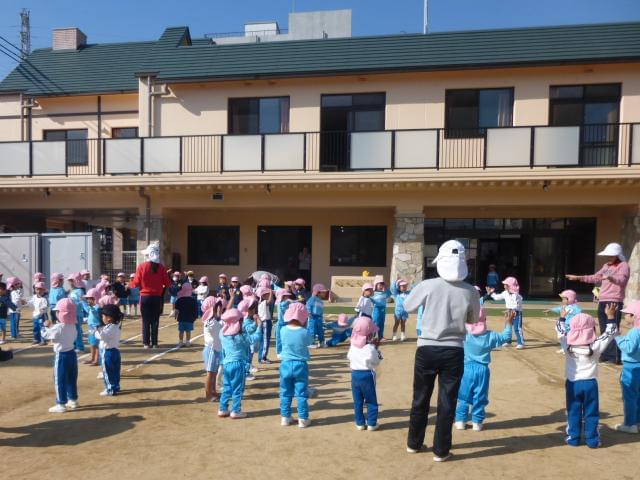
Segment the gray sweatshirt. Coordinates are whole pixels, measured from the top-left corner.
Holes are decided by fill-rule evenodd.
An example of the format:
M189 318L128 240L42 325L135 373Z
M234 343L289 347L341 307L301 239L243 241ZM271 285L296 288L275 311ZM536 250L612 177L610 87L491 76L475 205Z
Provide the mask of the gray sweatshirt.
M423 281L411 290L404 303L404 307L407 312L416 311L421 304L425 307L420 327L421 335L418 339L418 345L462 347L466 332L465 324L478 322L480 310L479 295L473 286L463 281L449 282L439 277Z

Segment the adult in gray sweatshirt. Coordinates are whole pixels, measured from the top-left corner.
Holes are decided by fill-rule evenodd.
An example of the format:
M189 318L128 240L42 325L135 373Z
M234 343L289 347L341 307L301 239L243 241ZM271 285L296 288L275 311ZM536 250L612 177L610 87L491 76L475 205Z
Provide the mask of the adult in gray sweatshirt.
M404 304L406 311L411 312L416 310L422 305L424 309L415 360L414 373L413 396L407 445L407 452L416 454L423 446L431 397L437 376L439 389L436 426L434 435L433 450L435 462L449 459L452 440L452 429L458 392L464 369L464 354L463 343L466 333L465 323L477 323L480 312L479 296L474 287L463 281L468 273L463 245L451 239L442 245L435 260L439 277L423 281L412 289Z

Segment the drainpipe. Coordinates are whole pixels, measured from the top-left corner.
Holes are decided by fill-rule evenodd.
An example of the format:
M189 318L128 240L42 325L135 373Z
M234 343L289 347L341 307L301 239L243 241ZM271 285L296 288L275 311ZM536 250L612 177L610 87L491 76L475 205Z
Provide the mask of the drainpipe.
M148 95L148 136L153 138L153 114L152 110L153 106L152 83L152 76L147 76L149 94Z
M151 213L151 199L149 195L145 193L144 187L139 187L139 196L145 199L145 219L144 223L145 233L145 238L147 245L150 243Z
M24 121L24 97L23 93L20 93L19 99L20 107L20 141L24 141L24 132L25 128Z

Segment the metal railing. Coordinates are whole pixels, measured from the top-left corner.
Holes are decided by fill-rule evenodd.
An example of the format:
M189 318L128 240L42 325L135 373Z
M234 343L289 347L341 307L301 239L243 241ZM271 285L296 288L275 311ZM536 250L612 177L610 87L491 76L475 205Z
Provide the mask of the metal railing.
M219 174L230 172L317 172L372 170L427 169L445 170L454 169L591 167L611 167L640 165L640 124L627 123L577 126L524 126L477 129L426 129L355 132L309 132L250 135L200 135L138 138L16 142L0 142L0 176L10 177L104 175Z

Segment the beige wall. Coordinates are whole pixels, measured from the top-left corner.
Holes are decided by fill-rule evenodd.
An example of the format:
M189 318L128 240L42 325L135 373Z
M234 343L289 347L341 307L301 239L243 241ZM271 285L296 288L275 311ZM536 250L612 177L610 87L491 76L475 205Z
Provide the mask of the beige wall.
M16 117L20 115L20 99L19 95L0 95L0 141L17 141L21 140L21 133L20 118L1 118L4 117Z

